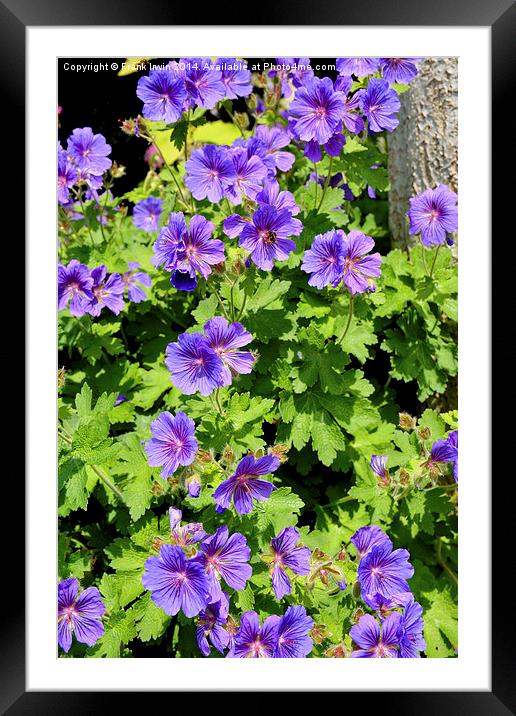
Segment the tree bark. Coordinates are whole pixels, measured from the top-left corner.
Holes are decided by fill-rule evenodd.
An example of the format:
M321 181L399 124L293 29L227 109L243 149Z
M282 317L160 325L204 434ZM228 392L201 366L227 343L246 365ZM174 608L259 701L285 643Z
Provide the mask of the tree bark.
M410 85L409 89L400 96L399 125L389 137L389 174L391 187L389 197L389 221L393 246L404 247L417 243L418 237L408 235L408 218L409 198L439 184L447 184L452 191L457 191L458 175L458 63L455 57L443 58L426 58L418 64L418 75Z

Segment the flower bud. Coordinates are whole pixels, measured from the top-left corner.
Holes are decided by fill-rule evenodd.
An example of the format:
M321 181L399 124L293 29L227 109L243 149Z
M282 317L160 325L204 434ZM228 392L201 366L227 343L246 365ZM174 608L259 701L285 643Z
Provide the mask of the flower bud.
M332 636L332 634L327 628L324 624L316 624L309 633L311 637L316 644L321 644L325 640Z
M249 109L255 109L257 105L257 98L255 93L251 93L246 99L246 103Z
M161 548L162 545L165 544L165 540L159 537L156 537L151 540L151 548L159 552Z
M398 473L398 477L400 484L404 485L408 485L410 482L410 473L406 470L402 468Z
M128 119L121 121L120 128L122 131L128 135L135 135L136 120L134 119Z
M352 594L355 599L359 599L361 596L361 586L358 580L353 584L352 593Z
M59 388L63 387L66 381L65 369L66 368L62 367L58 369L57 376L57 382L58 388Z
M431 429L427 426L422 426L418 431L418 435L421 440L426 440L430 439L432 434Z
M249 116L245 113L235 112L233 116L234 116L235 124L242 129L246 130L249 126Z
M346 549L342 546L336 557L337 560L343 562L347 561L347 557L348 557Z
M164 490L162 486L157 482L153 482L151 490L154 495L159 496L164 494Z
M197 453L196 458L202 463L209 463L213 462L213 455L211 451L203 450L199 450Z
M416 426L416 422L414 418L407 413L401 412L399 415L399 425L402 429L407 430L413 430Z
M125 175L126 169L124 166L117 164L114 160L113 162L110 171L111 175L114 179L119 178Z
M265 453L263 448L259 448L253 453L252 453L256 459L263 457Z
M289 449L287 445L283 444L277 444L270 449L270 453L274 456L278 458L280 462L284 462L288 460L287 453Z
M217 274L219 275L223 275L226 270L226 266L225 262L221 262L212 266L213 271Z
M351 621L356 625L365 614L364 610L360 608L356 608L358 609L355 609L351 616Z
M222 460L226 463L230 464L231 463L235 460L235 454L233 450L230 446L226 446L223 451L222 456Z
M323 656L327 658L344 658L348 657L349 652L347 648L344 644L338 644L338 645L331 647L324 652Z

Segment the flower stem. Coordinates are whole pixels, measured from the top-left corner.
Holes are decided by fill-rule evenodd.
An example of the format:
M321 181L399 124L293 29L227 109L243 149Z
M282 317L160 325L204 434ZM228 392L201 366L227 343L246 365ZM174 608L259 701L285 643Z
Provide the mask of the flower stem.
M224 412L220 401L220 389L218 386L215 391L215 402L219 411L220 415L223 415Z
M317 211L319 211L321 207L331 179L331 173L333 162L333 156L330 156L329 162L328 173L323 189L322 196L317 208Z
M121 502L125 505L125 499L122 493L109 479L101 469L94 465L90 465L91 468L95 473L114 494L119 498Z
M434 269L436 264L437 257L442 244L439 244L436 250L435 250L433 262L431 267L429 276L432 278Z
M230 320L227 312L222 301L222 299L219 293L215 287L216 286L212 285L212 289L218 300L220 306L225 318L228 320Z
M437 548L437 560L439 564L448 575L452 578L456 585L458 585L458 580L457 576L450 568L445 562L442 556L442 542L439 538Z
M354 305L354 297L351 293L350 299L347 323L343 334L336 342L337 345L341 343L346 335L349 329L353 315Z
M159 147L153 135L149 129L147 129L148 137L146 137L150 143L154 145L171 176L175 184L182 201L186 208L188 205L184 195L182 191L179 183L171 167L165 158L163 153Z
M357 498L348 495L344 497L336 500L332 502L322 505L323 508L332 507L340 505L357 499Z
M317 210L318 209L317 202L317 197L318 181L318 177L317 162L314 162L315 181L314 200L314 206L313 208Z
M421 243L422 252L422 256L424 268L425 272L428 277L429 274L427 265L426 261L426 257L425 254L426 250L423 244Z
M242 316L243 315L247 300L247 295L245 292L241 308L240 309L236 318L237 321L239 321Z

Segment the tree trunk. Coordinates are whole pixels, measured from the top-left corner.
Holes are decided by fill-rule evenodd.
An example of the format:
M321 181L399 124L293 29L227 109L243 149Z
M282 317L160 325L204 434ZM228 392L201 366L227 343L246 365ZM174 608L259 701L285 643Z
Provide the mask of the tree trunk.
M418 75L410 85L409 89L400 96L401 107L399 115L399 125L389 137L389 174L391 187L389 197L389 220L393 246L404 247L414 244L418 239L408 235L408 218L409 198L439 184L448 185L453 191L457 191L458 173L458 68L457 58L426 58L418 64Z

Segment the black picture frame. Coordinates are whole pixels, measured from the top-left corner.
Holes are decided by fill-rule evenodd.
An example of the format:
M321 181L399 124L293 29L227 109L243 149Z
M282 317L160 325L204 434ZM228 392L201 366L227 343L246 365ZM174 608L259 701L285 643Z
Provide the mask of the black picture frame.
M5 113L2 124L5 131L2 152L4 172L18 173L17 189L9 195L9 213L15 220L17 238L24 229L24 149L20 130L25 112L25 30L33 26L95 25L193 25L200 8L189 6L179 7L168 0L152 0L151 4L127 0L122 3L93 0L82 2L75 0L0 0L0 85ZM514 54L516 31L516 9L511 0L436 0L423 4L407 0L369 0L368 4L344 3L340 0L316 4L301 0L284 0L280 3L264 0L248 14L247 24L302 25L347 25L483 26L492 28L492 118L507 116L507 99L514 84ZM27 692L25 684L25 633L24 574L24 539L20 518L15 533L8 519L2 519L4 594L7 603L2 612L0 663L0 713L15 716L22 714L100 713L120 707L120 693L88 692L78 695L72 692ZM493 593L492 630L492 691L368 693L366 710L400 714L477 715L500 716L516 712L514 656L514 618L509 600L497 604ZM507 576L507 565L514 565L509 530L514 521L514 477L511 473L493 484L492 573ZM492 352L495 375L504 369L513 354L499 327L502 319L504 299L494 295L493 327L495 338ZM492 177L498 177L507 163L507 138L499 131L492 131ZM3 487L4 516L8 514L7 506L22 504L24 487L19 480L5 479ZM498 425L493 433L492 455L500 454L504 445L511 445L507 426ZM204 25L221 25L220 5L202 7ZM506 213L507 193L499 191L492 195L492 217ZM131 711L149 707L149 694L130 693ZM363 695L353 692L346 694L341 706L349 712L352 700L363 704ZM497 397L495 392L492 405L493 415L503 414L502 402L506 396ZM10 141L10 121L17 123L17 142ZM479 565L479 579L488 579L489 571L486 565ZM154 707L158 696L170 699L169 693L152 693ZM17 264L22 260L19 237L16 252ZM222 13L226 21L237 10ZM238 10L238 24L243 24L242 11ZM493 245L492 262L499 255Z

